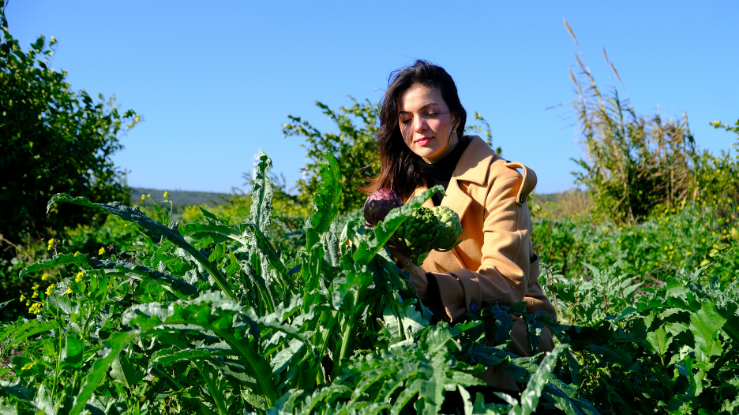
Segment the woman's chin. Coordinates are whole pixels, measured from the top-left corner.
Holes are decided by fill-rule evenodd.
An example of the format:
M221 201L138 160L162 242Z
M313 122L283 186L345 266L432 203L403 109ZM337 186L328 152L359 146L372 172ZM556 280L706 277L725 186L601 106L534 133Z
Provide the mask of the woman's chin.
M436 153L438 153L438 150L432 145L426 146L422 146L416 145L413 151L416 155L425 159L433 158Z

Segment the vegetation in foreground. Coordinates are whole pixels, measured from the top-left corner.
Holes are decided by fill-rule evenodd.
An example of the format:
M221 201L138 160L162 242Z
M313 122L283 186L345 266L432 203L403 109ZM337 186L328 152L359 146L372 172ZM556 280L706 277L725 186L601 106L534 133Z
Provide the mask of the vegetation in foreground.
M167 225L166 208L157 222L138 209L116 204L94 204L83 198L56 195L50 204L65 202L101 209L118 216L143 235L143 244L126 256L102 249L94 254L62 252L26 268L22 274L43 274L43 283L25 298L35 318L6 325L0 336L8 365L2 368L2 406L9 413L140 413L350 413L437 413L448 394L457 392L463 401L460 413L531 413L537 408L556 408L570 414L623 412L638 413L732 413L739 404L737 291L735 279L727 283L706 273L708 268L678 269L658 285L619 270L621 262L600 269L590 266L588 280L547 273L544 283L559 310L560 322L527 312L522 302L511 307L491 304L452 327L438 321L419 301L406 275L391 261L383 244L429 193L393 213L373 230L365 229L361 218L337 216L341 190L337 162L328 154L321 170L322 185L313 201L313 213L290 248L274 249L270 182L266 179L269 161L264 155L251 197L250 215L235 226L203 209L204 222ZM529 323L531 344L535 346L541 329L549 326L559 343L552 355L523 358L506 351L506 340L512 325L511 315L519 315ZM487 403L468 392L486 365L506 369L524 390L519 401L502 394L500 403Z
M318 103L339 128L339 134L321 133L299 117L291 117L283 133L306 138L310 160L298 196L290 195L276 178L267 179L270 161L263 157L257 177L246 177L251 194L236 196L211 211L192 207L181 212L184 224L173 223L173 203L148 196L135 207L92 203L88 200L127 200L128 190L109 156L120 148L119 137L141 119L134 111L119 112L113 101L95 103L86 92L71 93L62 73L49 68L55 40L40 39L25 53L10 35L3 12L2 74L3 138L8 151L0 166L10 179L0 196L5 200L0 275L3 293L18 293L0 304L4 322L0 334L0 413L76 413L436 413L456 395L459 413L528 413L545 408L572 414L615 413L737 413L738 397L736 251L739 166L729 150L717 156L697 148L685 118L678 121L636 114L616 90L602 94L582 57L574 105L588 154L577 163L585 170L575 177L588 192L567 200L581 215L562 205L531 206L537 217L533 236L546 266L542 280L561 320L528 313L523 305L488 304L453 327L438 321L420 302L406 276L392 263L383 245L424 198L420 198L372 231L352 214L340 215L362 205L364 197L354 188L378 166L363 164L371 152L377 105L365 101L335 112ZM545 326L554 332L558 348L549 355L524 358L508 353L506 342L514 314L528 321L532 346ZM489 365L508 371L524 391L518 400L502 394L494 404L469 391L481 382L474 376ZM488 123L477 113L470 131L492 138ZM47 217L40 202L62 189L81 197L55 196ZM80 159L57 158L71 148L82 148ZM717 122L712 125L739 134L739 121L733 126ZM60 179L37 188L36 176ZM13 166L21 159L31 172Z

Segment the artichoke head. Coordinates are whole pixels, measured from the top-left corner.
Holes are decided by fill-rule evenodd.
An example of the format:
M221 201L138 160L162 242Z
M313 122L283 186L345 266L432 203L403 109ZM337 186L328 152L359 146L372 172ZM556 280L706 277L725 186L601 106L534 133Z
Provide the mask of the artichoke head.
M366 199L364 207L364 214L368 227L376 226L379 222L384 220L388 213L394 208L402 206L402 202L397 193L389 189L378 189Z
M434 249L434 245L437 234L441 227L437 218L431 209L421 207L413 211L412 215L400 226L396 232L397 240L395 244L397 248L409 256L415 264L420 265L419 260L427 255L430 250Z
M453 248L457 244L457 240L462 232L462 227L458 214L448 207L444 206L437 206L431 209L439 221L439 229L438 229L434 245L434 249L442 251L447 251Z

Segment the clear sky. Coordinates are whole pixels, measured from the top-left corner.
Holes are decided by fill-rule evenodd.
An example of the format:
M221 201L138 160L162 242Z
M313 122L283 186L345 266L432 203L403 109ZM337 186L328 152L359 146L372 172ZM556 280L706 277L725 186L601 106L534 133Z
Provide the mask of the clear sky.
M659 104L662 116L680 117L686 111L699 146L716 151L727 149L734 138L707 125L715 119L733 123L739 116L739 1L715 1L465 1L461 2L343 1L77 1L11 0L6 11L11 32L26 48L39 35L54 36L60 41L52 66L69 71L68 80L74 89L116 96L122 109L135 109L145 119L122 139L125 148L113 157L116 164L131 171L128 177L131 186L226 192L243 183L242 172L252 171L253 155L261 150L272 156L276 172L283 173L290 185L300 178L306 152L299 138L283 138L281 128L289 114L303 117L323 131L334 129L314 103L320 100L333 108L350 103L346 95L379 101L390 71L422 58L441 65L454 77L467 112L480 112L491 124L495 146L502 145L505 158L526 163L539 174L538 193L560 192L573 186L570 171L577 167L569 158L582 154L567 108L576 96L567 69L576 70L576 47L561 21L567 18L601 87L615 84L600 48L605 47L638 113L655 113Z

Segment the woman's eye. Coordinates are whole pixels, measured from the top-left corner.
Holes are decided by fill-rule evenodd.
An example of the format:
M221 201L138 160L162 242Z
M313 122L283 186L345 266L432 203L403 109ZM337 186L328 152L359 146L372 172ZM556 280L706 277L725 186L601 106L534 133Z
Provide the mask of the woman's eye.
M401 118L400 120L402 124L406 124L410 122L413 119L411 118Z
M425 116L430 119L432 119L438 116L438 113L430 112L431 113L426 113Z

